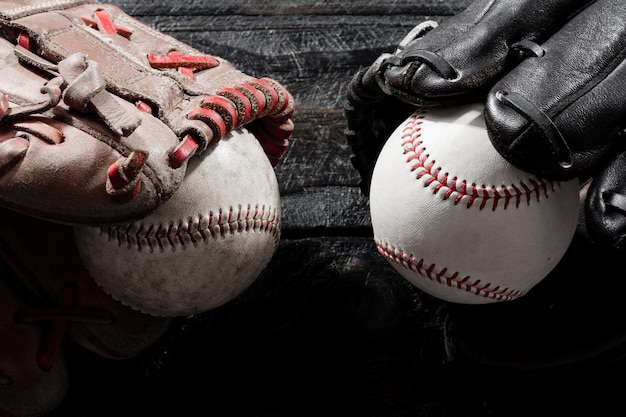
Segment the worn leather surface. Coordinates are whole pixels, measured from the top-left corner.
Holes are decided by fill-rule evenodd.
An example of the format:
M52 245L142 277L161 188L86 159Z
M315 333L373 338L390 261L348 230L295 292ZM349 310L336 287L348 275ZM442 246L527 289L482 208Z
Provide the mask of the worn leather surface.
M3 30L0 92L6 99L6 114L0 118L1 150L0 204L25 214L64 223L93 225L129 221L145 216L171 197L183 178L188 157L202 153L210 142L218 140L233 129L245 125L257 136L273 165L277 164L287 147L293 128L292 116L294 105L292 96L276 80L246 75L222 58L207 55L132 18L114 5L77 1L25 2L1 1L0 6L0 25ZM107 182L107 168L116 163L121 166L138 165L118 187ZM31 108L49 99L48 94L59 100L38 110ZM39 91L45 85L53 86L53 93L43 94ZM176 154L176 164L171 163L172 154ZM183 145L182 156L176 153Z
M169 167L167 155L179 142L178 138L164 123L148 114L138 111L131 103L110 95L118 107L139 118L140 124L132 133L125 137L117 135L93 115L79 115L62 102L50 109L34 114L25 113L0 122L0 158L2 169L0 180L0 201L3 206L37 217L72 223L98 223L142 216L168 199L179 186L185 171L185 165L176 170ZM14 45L0 38L1 69L0 88L13 110L47 101L47 96L39 91L49 80L19 61L14 52ZM124 204L118 202L106 191L107 167L136 150L147 150L150 155L142 170L141 177L142 190L135 198Z
M387 89L395 96L414 104L426 105L480 98L488 87L516 63L520 53L512 46L523 39L542 42L561 26L567 16L589 0L516 1L477 0L473 2L466 10L446 20L425 35L411 41L398 53L384 61L380 69L382 81ZM423 50L445 59L454 71L450 78L441 74L420 55Z
M539 57L530 57L518 65L497 83L488 95L486 115L492 142L503 156L520 167L541 176L554 179L571 178L592 173L617 152L620 132L626 110L626 97L623 92L626 86L626 26L626 4L620 1L602 0L594 3L577 15L554 35L541 44L546 53ZM551 120L570 150L572 166L568 168L560 167L542 129L535 123L504 104L496 95L498 91L517 92Z

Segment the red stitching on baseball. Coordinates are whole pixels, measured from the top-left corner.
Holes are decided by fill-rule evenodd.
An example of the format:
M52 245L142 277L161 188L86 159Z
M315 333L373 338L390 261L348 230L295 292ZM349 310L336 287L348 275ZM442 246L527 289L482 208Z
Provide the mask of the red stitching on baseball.
M408 254L401 250L377 239L376 243L378 251L385 257L395 263L420 275L428 279L450 287L476 294L476 295L500 301L510 301L525 295L525 291L506 288L502 288L498 286L491 288L492 284L490 283L481 284L481 280L472 281L471 276L462 276L458 271L448 274L448 268L444 268L438 271L435 264L426 264L423 258L416 262L416 258L412 254Z
M476 203L480 210L489 207L493 210L500 208L505 209L512 207L518 208L524 200L528 206L534 198L538 203L542 196L548 198L550 192L554 192L556 186L561 184L537 178L528 178L527 182L521 181L517 184L503 185L499 186L493 185L470 183L465 179L461 180L451 175L435 165L436 161L430 157L428 150L421 139L421 127L426 111L419 111L409 118L403 131L401 145L412 172L415 172L416 178L422 180L424 187L432 186L434 195L442 191L444 200L454 198L454 204L458 204L467 196L466 208L471 208Z
M228 234L234 234L248 232L256 232L269 233L277 246L280 235L280 218L276 208L261 206L254 206L249 205L245 207L231 208L227 211L212 212L207 216L199 215L196 222L192 217L164 226L145 225L141 223L134 223L129 225L107 226L101 228L101 233L108 236L109 241L117 241L118 245L125 245L130 249L134 247L139 251L146 250L151 252L155 250L164 251L167 242L173 251L178 244L184 248L189 244L196 245L211 238L224 237Z

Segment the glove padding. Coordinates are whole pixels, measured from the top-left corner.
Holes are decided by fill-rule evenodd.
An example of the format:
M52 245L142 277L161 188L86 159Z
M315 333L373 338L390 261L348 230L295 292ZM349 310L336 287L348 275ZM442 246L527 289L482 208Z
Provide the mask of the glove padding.
M589 233L596 242L620 242L626 232L626 222L622 217L626 210L624 183L622 179L626 158L619 156L625 149L621 139L626 108L626 55L626 3L618 0L552 0L539 2L531 0L476 0L466 10L440 23L426 22L419 25L401 42L395 53L381 56L374 64L354 77L346 100L347 138L354 153L353 162L364 181L361 186L365 194L369 194L369 177L378 152L397 124L395 120L388 119L385 124L378 121L383 107L396 106L398 114L407 114L406 106L441 106L473 101L485 101L485 116L490 139L500 154L511 163L531 173L550 180L594 177L586 202Z
M0 46L0 205L35 217L71 224L97 224L126 222L144 217L169 198L177 189L184 176L187 160L203 151L211 141L218 140L231 131L245 125L260 141L274 166L283 156L293 129L291 118L294 108L293 98L277 81L267 78L255 78L243 73L221 58L206 55L128 16L115 6L88 1L64 0L49 2L2 0L0 4L0 25L3 35Z

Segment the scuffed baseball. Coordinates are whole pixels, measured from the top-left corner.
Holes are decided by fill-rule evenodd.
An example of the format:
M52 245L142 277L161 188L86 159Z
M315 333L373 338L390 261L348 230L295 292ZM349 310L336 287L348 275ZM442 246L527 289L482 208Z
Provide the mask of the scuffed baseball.
M148 216L131 224L100 227L74 227L74 234L81 257L88 271L103 289L124 304L148 314L160 316L180 316L201 313L218 307L237 297L253 283L273 256L280 237L280 202L279 189L274 170L256 138L242 127L213 144L201 155L190 160L184 181L173 197Z
M456 107L419 110L397 128L383 147L373 171L370 193L370 210L375 242L379 251L402 276L426 293L445 301L468 304L480 304L512 300L522 296L548 275L561 259L569 246L576 229L579 203L578 181L550 182L521 171L502 158L492 146L486 130L482 105L473 104Z

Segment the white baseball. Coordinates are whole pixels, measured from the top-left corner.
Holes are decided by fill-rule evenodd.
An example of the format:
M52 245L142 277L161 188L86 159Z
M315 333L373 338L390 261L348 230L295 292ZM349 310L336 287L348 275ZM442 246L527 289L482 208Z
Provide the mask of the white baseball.
M425 292L444 301L468 304L480 304L512 300L522 296L549 274L564 255L574 235L578 218L578 181L549 182L517 169L499 155L489 140L483 115L484 105L472 104L462 106L417 111L392 134L382 149L373 172L370 193L370 210L375 242L379 251L403 277Z
M88 271L104 290L123 303L142 312L159 316L179 316L201 313L222 305L238 296L253 283L272 258L280 238L280 200L278 183L273 169L257 139L243 128L233 132L208 148L202 155L193 157L189 162L185 179L173 197L148 216L131 224L105 227L75 227L74 233L81 257Z

